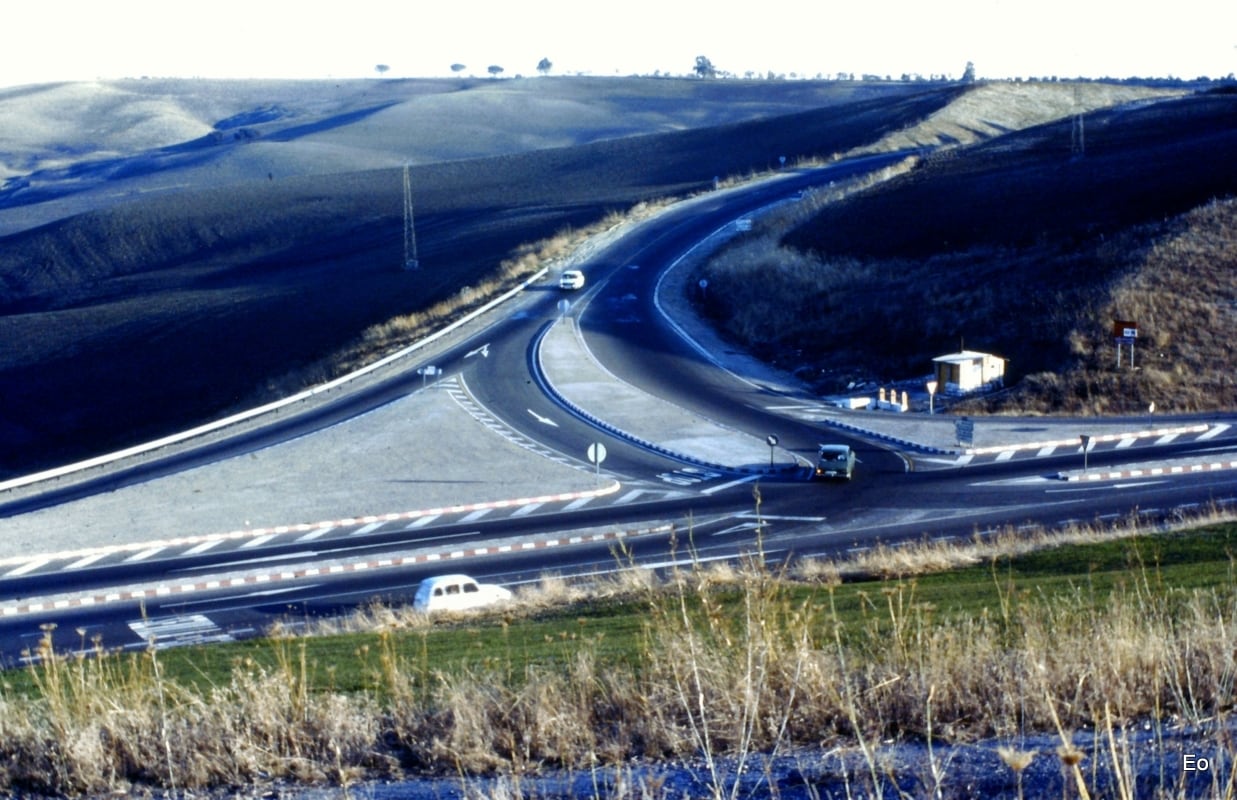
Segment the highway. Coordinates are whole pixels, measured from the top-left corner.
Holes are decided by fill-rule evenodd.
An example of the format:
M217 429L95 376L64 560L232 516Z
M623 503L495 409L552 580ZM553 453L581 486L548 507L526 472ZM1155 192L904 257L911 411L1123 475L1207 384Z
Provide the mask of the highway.
M731 559L757 550L774 563L810 556L829 557L928 538L962 539L1030 526L1052 527L1138 516L1157 522L1216 505L1237 505L1237 473L1232 470L1091 482L1061 481L1057 473L1081 468L1079 450L1067 447L967 458L933 455L820 423L830 412L816 401L729 371L683 338L658 299L660 280L685 252L734 220L816 184L879 167L897 155L788 175L741 191L719 192L670 210L603 247L583 268L590 281L582 293L562 293L552 284L531 287L495 320L434 355L440 383L491 429L531 450L580 466L589 444L604 443L607 454L594 489L525 499L522 503L462 505L265 531L242 538L175 537L96 553L52 554L0 573L0 663L16 665L50 623L58 649L77 650L97 635L108 647L141 648L152 635L160 646L235 639L264 631L275 621L291 627L379 599L406 603L422 577L454 570L513 587L536 582L545 573L589 576L636 564L662 569L694 559ZM674 458L632 437L601 429L563 403L541 365L538 349L549 327L568 317L577 324L588 350L616 379L740 433L777 437L780 453L806 463L822 440L846 442L857 450L859 466L851 483L812 483L805 468L702 463ZM304 435L391 402L420 386L422 361L364 389L261 429L77 487L74 494L103 491ZM1237 423L1204 423L1196 434L1120 441L1087 453L1088 470L1115 469L1126 463L1193 457L1212 460L1237 458ZM66 500L61 490L0 508L10 516Z

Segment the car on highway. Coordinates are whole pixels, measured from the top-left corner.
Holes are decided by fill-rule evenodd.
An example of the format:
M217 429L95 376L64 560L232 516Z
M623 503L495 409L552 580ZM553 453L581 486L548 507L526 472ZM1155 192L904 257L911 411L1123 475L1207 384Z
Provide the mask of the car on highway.
M578 270L565 270L560 277L559 285L561 289L577 290L583 288L585 281L584 274Z
M513 595L509 589L496 585L479 583L468 575L458 574L448 574L427 578L421 582L415 595L413 605L414 609L426 613L438 611L462 611L490 606L511 600Z
M852 479L856 458L854 451L850 446L839 444L820 444L814 475L817 478L831 478L847 480Z

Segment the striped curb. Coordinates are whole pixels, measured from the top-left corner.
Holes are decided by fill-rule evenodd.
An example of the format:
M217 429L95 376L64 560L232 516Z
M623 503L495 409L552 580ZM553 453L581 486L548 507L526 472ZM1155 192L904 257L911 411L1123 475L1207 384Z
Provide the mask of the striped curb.
M1063 472L1058 473L1058 479L1066 481L1097 481L1198 473L1231 469L1237 469L1237 459L1228 461L1186 464L1170 466L1141 468L1106 472L1069 473Z
M289 581L365 572L388 568L412 566L474 558L625 539L667 531L673 526L665 525L643 530L627 531L611 531L558 538L453 550L289 570L188 583L122 590L100 594L0 607L0 618L100 606L108 603L142 601L191 594L196 592L259 586Z
M334 528L405 520L490 509L513 508L527 505L601 497L616 493L623 485L615 480L609 485L598 489L440 507L382 514L351 517L334 520L256 528L240 529L224 533L189 536L159 541L151 541L41 555L27 555L0 559L0 567L25 564L39 559L66 559L144 551L155 548L176 547L214 542L254 539L264 536L330 530Z
M877 432L852 424L831 419L821 419L824 424L908 448L930 453L949 455L986 455L1010 451L1031 450L1040 450L1048 447L1081 446L1080 440L1076 438L1030 443L1011 444L987 446L979 448L943 448L927 445ZM1089 438L1092 443L1110 442L1131 439L1158 438L1168 435L1180 435L1192 433L1203 433L1211 428L1207 423L1197 425L1119 433L1094 435Z
M1157 438L1169 435L1180 435L1192 433L1204 433L1211 427L1207 424L1197 424L1197 425L1119 433L1094 435L1089 437L1092 443L1119 441L1126 439L1134 439ZM965 454L979 455L997 453L1012 450L1042 449L1047 447L1082 446L1078 436L1070 439L1011 445L988 446L980 448L969 448L961 452Z

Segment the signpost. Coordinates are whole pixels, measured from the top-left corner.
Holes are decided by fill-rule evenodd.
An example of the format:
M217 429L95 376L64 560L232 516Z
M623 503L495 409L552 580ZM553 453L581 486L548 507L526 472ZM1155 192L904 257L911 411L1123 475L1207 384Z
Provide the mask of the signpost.
M955 428L957 441L960 446L973 446L974 422L965 416L955 421Z
M765 439L770 449L770 468L774 468L774 449L780 441L776 435L771 434Z
M929 403L930 401L929 411L930 415L934 413L934 396L938 388L938 381L934 380L931 380L926 383L926 387L929 394Z
M600 463L605 460L607 454L606 449L603 443L598 442L589 445L587 449L587 457L590 462L595 464L595 477L599 480Z
M1117 367L1121 367L1121 349L1123 344L1128 344L1130 349L1130 366L1134 367L1135 356L1134 352L1135 342L1138 336L1138 326L1136 322L1124 320L1113 320L1113 335L1117 348Z
M1085 434L1081 434L1080 439L1082 446L1084 458L1084 473L1088 472L1088 458L1091 441L1092 436Z
M423 381L423 389L426 385L427 376L432 376L441 375L441 370L437 367L433 365L428 365L416 370L422 375Z

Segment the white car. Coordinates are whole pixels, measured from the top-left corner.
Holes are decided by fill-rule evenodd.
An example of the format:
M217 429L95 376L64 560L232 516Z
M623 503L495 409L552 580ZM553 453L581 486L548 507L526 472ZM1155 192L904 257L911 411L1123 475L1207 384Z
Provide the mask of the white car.
M479 608L508 601L513 597L512 592L504 587L496 585L479 583L469 576L461 574L450 574L427 578L420 583L414 599L414 609L427 613L438 611L458 611Z
M563 272L560 278L559 285L561 289L566 289L577 290L583 288L585 281L584 274L578 270L568 270Z

